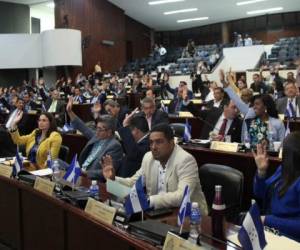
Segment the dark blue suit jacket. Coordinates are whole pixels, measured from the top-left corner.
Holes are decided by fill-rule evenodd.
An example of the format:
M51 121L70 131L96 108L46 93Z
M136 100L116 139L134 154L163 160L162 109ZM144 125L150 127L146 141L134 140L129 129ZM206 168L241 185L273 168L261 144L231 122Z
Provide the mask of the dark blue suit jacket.
M146 152L148 152L150 149L148 136L144 138L144 139L137 143L134 139L129 128L127 127L123 127L118 129L118 132L122 140L123 146L125 153L125 155L122 160L121 165L119 168L119 176L124 177L129 177L133 176L138 169L140 169L143 158Z

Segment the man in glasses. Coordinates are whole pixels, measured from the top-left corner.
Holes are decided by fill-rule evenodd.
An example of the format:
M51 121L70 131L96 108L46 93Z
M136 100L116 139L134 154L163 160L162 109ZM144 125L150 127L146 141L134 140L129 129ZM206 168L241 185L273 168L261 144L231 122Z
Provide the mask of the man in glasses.
M121 145L115 138L116 120L110 115L105 115L101 116L97 119L96 126L96 132L87 127L81 119L77 117L73 111L72 112L73 99L69 97L69 101L66 109L70 118L72 126L79 131L89 140L86 145L81 152L79 156L78 160L83 172L86 172L87 176L92 179L98 179L102 177L102 167L100 161L102 157L108 154L111 155L114 161L114 166L119 166L122 159L123 154ZM118 172L118 169L115 170Z

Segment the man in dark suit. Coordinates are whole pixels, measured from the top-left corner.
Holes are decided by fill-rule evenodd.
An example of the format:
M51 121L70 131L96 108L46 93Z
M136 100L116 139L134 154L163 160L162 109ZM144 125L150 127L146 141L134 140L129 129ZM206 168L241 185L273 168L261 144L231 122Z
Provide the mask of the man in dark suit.
M196 109L192 102L187 103L187 107L194 116L199 117L203 120L203 125L200 136L200 139L207 139L211 137L213 140L222 141L224 140L226 136L230 136L231 142L241 142L242 120L238 116L238 110L236 106L233 101L228 102L230 103L224 105L224 110L217 108L213 108L210 110L203 110L201 111Z
M150 129L157 124L162 123L169 123L169 121L168 114L160 110L156 109L155 100L149 97L145 97L142 101L141 103L141 107L142 111L140 115L144 116L146 118L149 128Z
M72 110L73 99L69 97L69 101L67 107L67 111L71 121L72 126L77 129L89 140L86 145L81 152L79 156L78 160L83 172L86 173L89 178L94 179L101 179L102 175L102 158L106 155L110 155L114 162L114 166L116 166L116 172L118 172L118 166L120 166L120 161L122 160L123 152L120 143L116 140L114 135L116 127L116 122L114 118L110 115L106 115L100 116L97 120L96 132L87 127L82 120L79 119Z
M120 106L118 102L117 102L113 100L109 99L105 101L103 105L106 112L110 115L114 117L117 121L117 128L122 127L123 121L125 118L126 114L130 113L129 112L129 109L125 106Z
M146 152L150 150L148 133L149 131L148 125L146 120L144 116L135 115L134 116L135 112L133 112L129 115L127 115L123 122L123 126L117 130L121 138L125 155L123 158L120 169L119 174L122 177L130 177L135 174L135 173L141 166L142 160Z
M217 87L213 89L213 93L214 99L206 103L205 107L208 109L217 108L223 109L226 104L228 104L229 100L225 97L225 94L223 88Z
M23 94L24 108L25 111L27 112L31 110L37 110L37 104L33 101L31 99L31 95L30 97L29 92L28 94L27 92Z
M58 126L63 126L65 122L65 102L61 100L60 99L60 95L58 90L55 89L50 92L50 97L46 99L45 103L44 104L46 111L55 114L56 121Z
M250 87L253 91L255 93L263 94L267 94L268 91L268 87L266 85L262 80L259 75L260 74L253 74L253 83L251 83Z
M281 98L277 99L276 104L276 108L277 106L278 113L283 114L288 117L291 118L300 117L300 98L297 94L297 88L294 82L288 82L286 83L284 88L284 92L286 96Z

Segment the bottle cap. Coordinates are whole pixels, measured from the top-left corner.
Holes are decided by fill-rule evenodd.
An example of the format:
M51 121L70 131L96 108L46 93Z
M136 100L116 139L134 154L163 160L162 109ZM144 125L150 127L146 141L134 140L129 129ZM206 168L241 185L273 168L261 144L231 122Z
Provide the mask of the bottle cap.
M215 185L215 191L221 191L222 189L222 185Z
M198 208L199 207L197 202L192 202L192 208Z
M92 185L97 185L97 180L92 180L91 184L92 182Z

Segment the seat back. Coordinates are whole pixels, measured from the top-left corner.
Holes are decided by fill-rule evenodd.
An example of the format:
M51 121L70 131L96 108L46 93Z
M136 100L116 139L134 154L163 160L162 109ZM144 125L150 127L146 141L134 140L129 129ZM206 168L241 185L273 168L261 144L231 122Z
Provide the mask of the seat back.
M226 206L226 218L230 221L234 221L234 217L238 215L241 210L242 197L243 193L244 178L243 174L239 171L228 166L208 163L201 166L199 170L199 176L204 194L205 194L208 206L211 209L215 193L215 185L222 185L222 197L224 202Z
M181 123L171 123L170 125L171 127L174 131L174 136L177 137L183 138L184 134L185 126L185 124Z
M69 147L65 146L66 145L61 145L58 158L64 161L67 161L67 159L69 152Z

